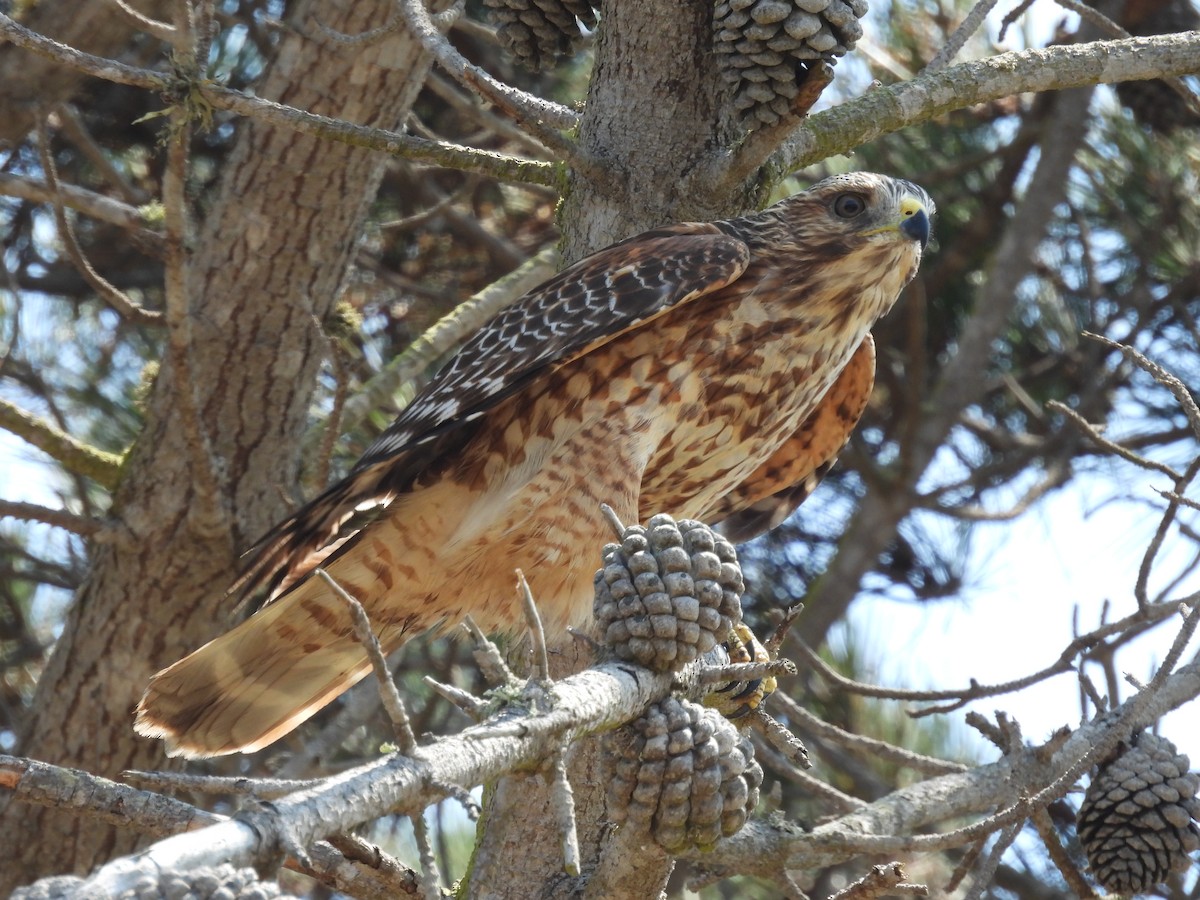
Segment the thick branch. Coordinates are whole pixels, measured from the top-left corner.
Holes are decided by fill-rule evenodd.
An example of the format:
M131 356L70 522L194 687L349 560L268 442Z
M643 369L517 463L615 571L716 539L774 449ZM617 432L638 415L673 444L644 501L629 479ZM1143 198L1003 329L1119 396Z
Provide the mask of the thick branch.
M166 869L185 869L221 861L242 865L285 849L302 854L311 842L389 813L415 814L444 795L438 784L480 784L504 773L534 766L561 747L585 735L613 728L637 715L647 704L669 692L674 676L614 663L596 667L544 688L551 709L541 715L513 706L483 725L472 727L456 736L417 749L410 757L393 755L335 776L320 787L274 801L252 824L234 819L195 833L168 838L136 856L119 859L101 868L84 887L88 896L116 895L134 885L140 877Z
M31 503L0 500L0 518L14 518L22 520L41 522L62 528L82 536L90 536L105 530L105 523L99 520L74 514L62 509L54 509Z
M77 440L50 423L37 417L0 398L0 427L20 437L45 452L74 474L90 478L109 490L114 489L119 481L122 459L120 455L101 450Z
M32 760L0 755L0 788L10 791L13 802L72 809L80 814L155 837L190 831L228 820L222 817L167 796L138 789L75 769L55 766ZM289 862L289 868L305 872L352 896L373 900L415 895L416 874L360 839L347 837L338 840L338 850L323 843L311 848L311 870ZM97 896L80 890L70 896Z
M38 761L0 755L0 787L5 789L11 801L37 805L79 808L92 817L156 837L192 830L221 821L221 817L170 797L120 784L79 770L49 765Z
M1200 32L1185 33L1012 52L928 73L907 82L873 89L858 99L809 117L770 161L777 177L869 142L881 136L966 107L1022 93L1060 90L1114 82L1154 79L1167 75L1186 75L1200 70Z

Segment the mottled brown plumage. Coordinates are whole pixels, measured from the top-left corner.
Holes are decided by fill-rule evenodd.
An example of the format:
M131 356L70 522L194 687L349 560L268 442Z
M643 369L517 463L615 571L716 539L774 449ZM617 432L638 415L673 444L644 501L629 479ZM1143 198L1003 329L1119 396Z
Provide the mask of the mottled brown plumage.
M427 628L458 621L468 611L485 629L510 629L522 620L512 570L523 568L550 631L588 620L593 576L608 531L598 505L609 502L623 521L641 521L659 512L725 524L740 539L772 526L804 498L836 456L867 401L875 368L868 330L916 272L934 206L922 190L909 183L864 173L827 180L756 215L707 224L682 224L641 234L572 265L500 315L467 344L366 453L349 476L301 509L251 549L237 592L267 596L267 606L235 629L154 676L138 709L138 732L165 739L174 755L205 756L258 749L286 734L369 671L344 606L312 571L320 564L364 605L386 651ZM338 531L356 511L372 504L385 507L373 523L347 536Z

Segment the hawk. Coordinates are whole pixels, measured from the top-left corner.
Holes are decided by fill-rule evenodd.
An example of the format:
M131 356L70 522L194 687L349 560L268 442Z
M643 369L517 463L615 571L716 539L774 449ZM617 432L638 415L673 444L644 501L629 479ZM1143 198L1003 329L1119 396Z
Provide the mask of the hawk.
M906 181L858 172L830 178L759 213L712 223L685 223L647 231L573 264L499 314L459 351L375 442L349 474L260 539L231 591L267 598L264 607L237 627L153 676L137 710L136 730L166 741L171 755L207 757L262 748L288 733L362 678L370 669L344 604L313 571L320 565L364 606L386 653L427 629L455 623L468 613L486 630L508 630L523 622L513 571L523 569L551 633L588 621L599 549L610 535L599 505L607 502L623 521L642 521L659 512L721 524L738 541L776 525L805 498L835 459L867 402L874 378L874 347L868 330L916 274L935 207L924 190ZM365 526L356 514L371 506L376 514Z

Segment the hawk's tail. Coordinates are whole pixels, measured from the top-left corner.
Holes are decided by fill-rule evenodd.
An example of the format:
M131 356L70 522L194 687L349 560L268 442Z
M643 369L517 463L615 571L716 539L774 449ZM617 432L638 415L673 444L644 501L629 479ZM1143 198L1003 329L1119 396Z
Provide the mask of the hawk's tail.
M274 601L325 561L362 527L346 523L367 506L387 504L395 495L380 488L380 481L386 473L383 466L374 466L354 473L325 490L263 536L244 554L240 572L228 591L242 604L262 605Z
M230 632L214 640L154 676L138 706L135 729L144 736L165 739L169 755L202 758L261 749L297 727L370 672L370 664L355 636L348 608L320 578L311 578ZM403 622L383 626L378 635L386 653L432 623L418 622L411 616Z

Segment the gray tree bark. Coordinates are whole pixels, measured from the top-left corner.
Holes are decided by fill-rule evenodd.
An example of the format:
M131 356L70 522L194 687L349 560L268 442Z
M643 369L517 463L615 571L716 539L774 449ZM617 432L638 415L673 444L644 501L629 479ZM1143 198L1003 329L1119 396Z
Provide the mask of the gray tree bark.
M145 430L129 458L111 509L123 532L119 542L94 547L90 574L78 595L37 695L20 753L110 776L123 769L161 766L161 748L132 733L132 710L151 674L225 629L227 610L221 599L240 543L264 530L285 511L277 485L295 485L309 401L326 344L317 325L336 299L366 208L378 186L386 156L256 123L247 123L223 176L214 204L197 237L191 271L194 391L213 454L221 463L231 527L214 535L191 515L197 482L179 413L179 389L165 364L149 399ZM285 39L259 94L279 101L368 125L394 128L403 121L428 71L429 57L402 33L362 47L319 42L292 31ZM0 816L0 835L31 837L7 841L6 862L0 869L0 895L51 871L86 872L98 863L133 848L137 836L64 812L11 805ZM364 31L388 20L391 3L314 0L295 6L294 21L310 27L315 19L348 34Z

